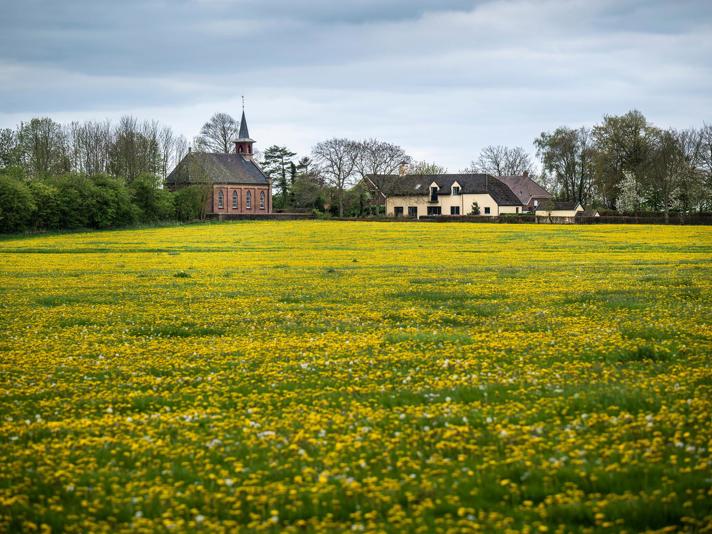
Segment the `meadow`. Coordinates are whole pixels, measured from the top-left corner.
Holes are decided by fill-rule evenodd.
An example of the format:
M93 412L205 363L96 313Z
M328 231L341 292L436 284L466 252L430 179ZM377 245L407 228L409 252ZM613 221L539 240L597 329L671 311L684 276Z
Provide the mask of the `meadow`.
M243 222L0 239L0 531L335 531L487 531L491 532L704 531L712 526L712 227L438 224L295 221L291 222Z

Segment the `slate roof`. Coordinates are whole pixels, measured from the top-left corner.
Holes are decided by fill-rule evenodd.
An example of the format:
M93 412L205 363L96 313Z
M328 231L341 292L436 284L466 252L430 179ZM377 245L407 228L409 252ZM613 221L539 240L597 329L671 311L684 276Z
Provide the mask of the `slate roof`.
M244 109L242 113L239 131L238 137L238 141L242 140L243 141L252 141L250 138L247 124Z
M457 182L461 188L461 194L482 194L489 193L499 206L519 206L523 204L506 184L494 177L484 174L440 174L438 175L372 175L367 177L387 196L412 196L429 195L429 187L434 181L439 187L439 195L450 195L453 183Z
M506 184L525 206L533 199L548 199L554 196L528 176L522 175L516 175L514 176L502 176L496 177L501 181Z
M268 185L269 181L267 177L260 169L255 162L238 154L206 153L192 152L185 156L175 169L168 175L166 182L171 185L184 184L211 183Z
M553 201L550 203L551 209L545 209L547 203L546 202L539 205L536 209L536 211L568 211L575 210L581 203L574 201Z

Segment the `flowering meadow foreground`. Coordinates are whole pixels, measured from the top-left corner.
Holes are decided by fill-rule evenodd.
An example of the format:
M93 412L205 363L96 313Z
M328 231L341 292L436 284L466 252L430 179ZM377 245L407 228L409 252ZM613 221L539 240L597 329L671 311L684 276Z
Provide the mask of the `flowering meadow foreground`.
M712 227L431 224L296 221L233 223L3 239L0 251L0 531L254 530L275 531L566 531L710 530L712 517Z

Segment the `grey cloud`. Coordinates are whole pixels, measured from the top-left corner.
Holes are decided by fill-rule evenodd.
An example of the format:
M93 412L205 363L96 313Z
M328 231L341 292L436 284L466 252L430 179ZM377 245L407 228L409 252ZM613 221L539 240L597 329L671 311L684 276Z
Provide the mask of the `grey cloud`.
M378 135L400 142L421 155L437 154L463 167L484 143L527 144L542 130L566 123L574 125L597 121L603 113L617 113L638 106L654 120L678 126L708 121L712 102L712 38L712 3L702 0L570 0L446 0L338 1L240 0L159 0L112 2L25 0L3 4L0 20L0 127L24 114L111 115L122 112L156 114L191 137L209 112L239 107L239 94L249 94L251 122L261 125L270 142L289 143L304 151L319 137L334 135ZM423 135L437 133L435 143L424 143Z

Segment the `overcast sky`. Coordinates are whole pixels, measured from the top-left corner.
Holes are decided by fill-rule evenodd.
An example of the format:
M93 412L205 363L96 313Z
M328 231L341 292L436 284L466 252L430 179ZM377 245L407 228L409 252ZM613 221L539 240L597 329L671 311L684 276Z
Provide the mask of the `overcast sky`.
M272 144L285 145L303 154L317 141L331 137L376 137L402 145L413 156L446 165L451 172L463 168L488 144L520 145L530 151L536 135L561 125L593 125L605 114L619 114L636 107L659 126L686 127L712 121L712 0L703 0L26 0L0 0L0 127L9 127L34 116L49 116L59 121L112 118L127 114L159 120L191 139L214 111L225 111L239 119L241 94L246 96L249 130L261 150Z

